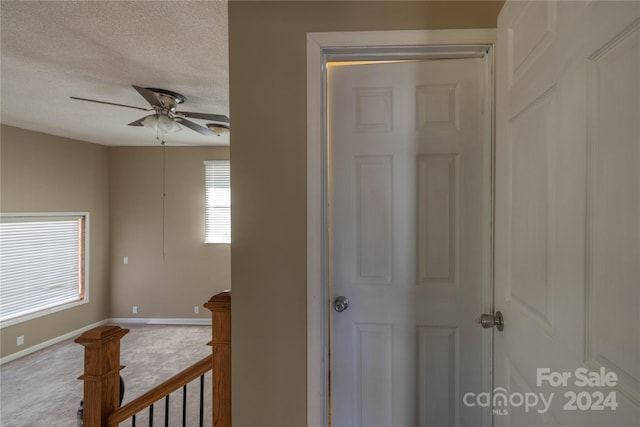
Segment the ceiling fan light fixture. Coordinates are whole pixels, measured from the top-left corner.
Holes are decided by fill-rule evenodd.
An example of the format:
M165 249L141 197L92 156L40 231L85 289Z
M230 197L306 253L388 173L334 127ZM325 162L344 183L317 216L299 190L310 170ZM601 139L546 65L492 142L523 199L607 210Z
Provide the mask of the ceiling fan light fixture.
M209 130L213 132L218 136L229 133L230 129L229 125L225 124L217 123L207 123L206 126Z
M181 129L180 125L172 119L165 115L152 115L145 118L142 122L143 126L159 131L164 134L173 133L180 131Z
M165 115L161 115L158 119L158 127L161 132L166 133L173 133L177 132L181 130L181 126L174 120Z
M155 129L157 128L158 120L157 116L153 115L151 115L147 117L142 121L142 125L151 129Z

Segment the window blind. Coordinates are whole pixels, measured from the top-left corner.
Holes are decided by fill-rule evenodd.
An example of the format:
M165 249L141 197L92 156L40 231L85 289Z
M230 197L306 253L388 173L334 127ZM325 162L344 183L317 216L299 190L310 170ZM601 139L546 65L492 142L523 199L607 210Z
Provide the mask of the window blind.
M79 300L84 299L84 216L43 217L39 216L2 217L0 224L0 321L3 321Z
M230 174L230 162L227 160L216 160L214 161L205 161L205 186L206 190L205 203L205 243L231 243L231 197Z

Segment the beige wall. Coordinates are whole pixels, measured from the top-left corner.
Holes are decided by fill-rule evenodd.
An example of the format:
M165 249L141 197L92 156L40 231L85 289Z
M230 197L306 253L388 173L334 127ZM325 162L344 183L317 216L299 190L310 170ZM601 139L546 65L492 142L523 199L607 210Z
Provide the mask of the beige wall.
M90 302L86 304L12 326L1 329L1 353L3 357L107 318L109 314L109 226L108 162L107 147L2 125L1 130L1 162L0 207L2 212L90 212ZM24 335L24 346L16 347L16 336Z
M233 285L233 426L302 426L306 424L306 32L330 31L422 29L431 28L493 28L502 2L478 2L256 2L234 1L229 4L230 99L234 130L231 138L233 221L232 267Z
M210 312L201 307L212 295L230 287L230 245L204 244L204 160L228 159L228 148L198 147L166 147L165 255L163 260L163 215L162 211L163 163L161 147L111 147L109 151L110 185L111 249L111 316L118 318L210 318ZM131 314L133 305L138 306L138 315ZM194 315L194 306L200 306L200 315ZM125 256L129 257L129 264L122 263Z
M165 259L162 255L162 149L158 147L107 147L2 125L1 129L0 210L4 212L90 212L90 300L87 304L1 329L1 358L108 318L118 317L163 318L210 318L210 312L201 306L212 295L230 287L230 245L204 245L204 160L229 158L229 149L220 147L167 147L166 155ZM16 347L16 336L25 336L25 345ZM138 305L138 315L132 314L132 305ZM123 265L123 256L129 256L129 265ZM192 308L197 305L201 314L195 315Z

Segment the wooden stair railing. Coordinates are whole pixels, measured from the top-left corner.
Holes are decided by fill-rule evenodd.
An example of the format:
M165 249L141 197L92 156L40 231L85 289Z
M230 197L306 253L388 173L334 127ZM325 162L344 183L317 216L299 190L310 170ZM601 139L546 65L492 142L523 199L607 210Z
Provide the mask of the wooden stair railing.
M231 427L231 293L227 291L213 296L204 306L212 312L212 339L211 343L213 356L213 391L212 395L213 427Z
M198 362L182 371L171 378L111 413L108 418L107 423L108 427L117 427L120 423L125 421L177 390L183 387L195 379L202 376L212 369L212 355L209 355Z
M84 380L84 392L83 427L101 427L106 426L107 418L119 405L119 372L124 367L120 365L120 339L128 333L129 329L123 329L118 326L108 325L97 327L83 333L75 342L85 346L84 359L84 374L77 379Z
M231 427L231 295L228 290L212 297L204 306L212 312L212 355L208 356L119 409L119 371L125 367L120 365L120 339L130 331L114 325L102 326L89 330L74 341L85 347L84 374L78 378L84 381L84 398L83 427L114 427L193 380L213 369L212 386L212 427Z

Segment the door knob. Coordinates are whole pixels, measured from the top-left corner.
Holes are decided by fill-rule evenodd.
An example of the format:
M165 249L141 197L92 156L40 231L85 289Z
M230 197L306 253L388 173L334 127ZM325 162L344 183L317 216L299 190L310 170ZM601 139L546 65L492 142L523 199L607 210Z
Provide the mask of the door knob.
M346 310L349 306L349 300L347 297L343 296L338 296L334 301L334 309L338 312L342 312Z
M504 327L504 319L502 313L498 310L495 315L487 314L482 314L476 319L476 323L480 324L484 328L491 328L495 326L498 331L503 331Z

